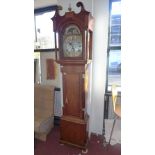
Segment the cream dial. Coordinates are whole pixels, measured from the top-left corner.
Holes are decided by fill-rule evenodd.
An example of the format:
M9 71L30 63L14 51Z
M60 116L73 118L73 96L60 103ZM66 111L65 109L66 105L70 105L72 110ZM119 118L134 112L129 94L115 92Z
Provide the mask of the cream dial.
M79 29L76 25L72 25L68 26L65 30L65 32L63 36L63 47L64 57L78 57L82 56L82 36Z

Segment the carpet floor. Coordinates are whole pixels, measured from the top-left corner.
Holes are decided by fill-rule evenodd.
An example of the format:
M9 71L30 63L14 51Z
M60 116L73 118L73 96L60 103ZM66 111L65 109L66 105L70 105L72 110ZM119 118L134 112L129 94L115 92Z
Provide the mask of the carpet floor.
M61 144L59 142L59 127L57 126L55 126L52 130L47 137L47 138L46 142L41 142L43 141L37 140L35 138L35 142L34 155L83 155L82 150L72 146ZM121 155L121 146L122 145L118 144L112 146L110 145L108 150L105 150L107 149L103 147L102 139L101 136L93 135L92 135L89 141L88 146L88 152L84 154L89 155Z

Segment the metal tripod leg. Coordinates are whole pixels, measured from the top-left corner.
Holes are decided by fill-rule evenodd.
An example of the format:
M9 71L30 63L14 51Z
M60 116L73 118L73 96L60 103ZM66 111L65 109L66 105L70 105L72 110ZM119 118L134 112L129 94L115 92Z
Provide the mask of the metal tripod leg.
M108 144L108 148L109 147L111 140L111 136L112 138L113 131L117 117L114 118L116 119L114 119L112 128L109 140Z

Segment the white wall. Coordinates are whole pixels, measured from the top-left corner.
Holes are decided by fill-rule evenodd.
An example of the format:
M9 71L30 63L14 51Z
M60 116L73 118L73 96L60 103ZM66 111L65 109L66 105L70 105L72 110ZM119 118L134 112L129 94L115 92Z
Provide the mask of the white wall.
M106 78L106 60L107 54L106 56L107 51L107 47L108 29L108 16L109 0L81 0L82 1L84 5L86 10L91 12L95 19L94 31L93 46L93 64L92 69L93 67L92 76L93 74L92 81L92 101L90 109L90 131L96 133L100 134L102 133L103 123L104 101L105 84ZM76 7L76 3L80 0L57 0L57 2L55 1L52 2L55 2L63 7L63 11L59 11L62 16L66 10L67 12L68 8L70 2L71 4L72 10L76 12L76 13L80 11L80 10L81 9ZM39 2L39 5L36 4L35 6L40 6L41 3L43 7L44 6L41 2L41 0L36 0L35 3ZM47 1L51 3L52 1L50 0L45 0L47 5Z
M105 84L106 80L106 62L107 54L106 56L107 51L107 47L108 29L108 16L109 0L97 0L99 1L94 0L93 9L93 15L95 19L94 33L93 42L93 66L92 89L92 96L91 123L90 121L91 127L91 131L96 133L101 134L102 133L103 123L104 103Z
M57 0L34 0L34 6L35 10L37 8L45 7L50 5L54 5L57 4Z
M47 76L46 63L46 59L51 59L49 58L54 59L55 59L55 52L41 52L40 55L41 72L41 83L44 84L51 84L59 88L60 88L61 79L59 78L61 78L60 75L60 65L56 63L53 65L55 65L56 73L55 71L56 75L56 78L53 80L47 80L46 74Z

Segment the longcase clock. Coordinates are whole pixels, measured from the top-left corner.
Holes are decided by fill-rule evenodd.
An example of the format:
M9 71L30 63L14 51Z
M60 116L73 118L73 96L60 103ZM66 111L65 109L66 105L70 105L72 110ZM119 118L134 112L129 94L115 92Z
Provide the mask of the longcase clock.
M63 114L61 118L60 127L60 142L63 143L72 145L76 146L80 148L86 148L88 140L88 130L89 116L87 113L87 107L86 103L87 93L87 85L89 78L88 73L90 63L91 65L92 53L92 47L93 25L93 18L89 12L85 10L83 3L78 2L76 7L81 7L81 10L78 14L71 10L71 9L62 16L59 15L59 10L57 10L53 18L52 17L53 23L53 27L55 34L55 38L56 58L56 62L60 64L61 68L63 85Z

